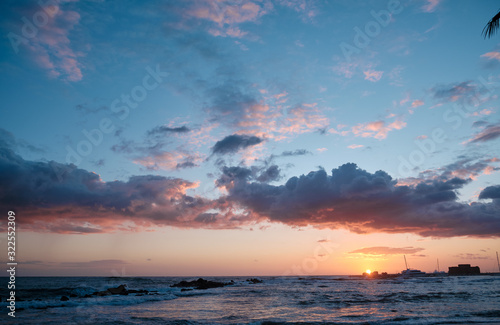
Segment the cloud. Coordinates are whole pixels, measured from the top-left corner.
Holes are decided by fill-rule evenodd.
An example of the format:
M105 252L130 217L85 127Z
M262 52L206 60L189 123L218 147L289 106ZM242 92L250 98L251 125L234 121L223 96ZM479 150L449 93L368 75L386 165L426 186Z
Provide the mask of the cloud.
M174 151L166 151L155 153L150 154L152 155L136 158L133 163L139 164L145 167L149 170L156 170L160 169L175 170L180 169L191 168L199 166L204 159L198 154L194 153L190 153L180 150L176 150Z
M364 145L352 144L353 145L349 145L348 148L352 149L356 149L364 147Z
M377 256L382 255L391 255L410 254L414 254L424 250L424 248L406 247L400 248L396 248L381 246L375 247L368 247L355 250L348 253L351 254L356 254L373 255Z
M256 22L262 16L268 13L272 8L269 4L256 1L243 1L236 3L231 1L223 0L221 1L197 1L193 2L191 7L185 12L186 16L207 21L211 23L209 28L207 29L210 34L214 36L241 38L248 34L248 33L239 29L238 24L252 22Z
M174 127L158 126L149 131L145 140L141 144L131 140L122 139L111 147L111 151L124 154L130 158L134 163L139 164L145 167L149 170L157 170L161 169L170 170L176 170L195 167L199 166L204 161L204 156L197 152L192 151L192 146L189 142L198 142L201 130L194 132L186 127ZM167 137L164 135L173 134L183 134L189 132L193 137L189 138L188 142L184 141L175 148L170 148L174 143L171 137Z
M363 124L359 124L351 128L355 136L366 137L372 137L380 140L385 139L390 131L396 130L400 130L406 126L406 122L401 121L400 119L388 124L384 121L380 120L378 121L370 122Z
M164 143L160 142L152 144L138 144L132 141L122 139L119 143L112 146L111 150L118 153L123 153L130 157L134 163L139 164L145 167L149 170L156 170L161 169L174 170L195 167L200 165L204 157L197 153L192 153L184 149L176 149L166 150Z
M384 71L369 70L365 70L367 71L363 71L365 78L363 79L373 82L377 82L382 78L383 72Z
M268 183L274 181L281 179L281 172L280 168L276 165L272 165L261 173L256 179L260 182Z
M206 89L203 94L206 100L204 109L209 117L208 122L225 126L231 129L234 133L251 135L261 138L273 139L279 141L295 135L316 131L329 125L329 120L317 106L317 103L309 103L301 102L289 103L289 95L287 91L273 94L266 90L259 89L254 85L238 79L229 73L221 73L217 76L225 81Z
M496 185L498 186L491 186L487 187L481 191L480 196L479 194L479 199L492 199L496 200L500 199L500 185Z
M281 179L281 172L280 168L276 165L272 165L268 167L258 167L252 166L251 168L239 167L230 167L224 166L220 169L222 173L216 181L216 185L219 187L232 188L234 185L235 180L242 181L246 181L255 180L262 183L267 183Z
M456 192L470 181L457 178L437 180L424 180L414 185L400 185L384 171L370 173L358 168L354 163L349 163L332 170L331 175L323 170L313 171L305 175L290 178L284 185L277 186L249 181L249 177L238 177L225 174L226 179L218 184L229 192L226 199L242 209L249 211L256 218L266 218L272 222L279 222L290 225L303 226L310 225L321 228L346 228L357 233L379 232L396 233L413 233L423 236L445 237L460 236L487 237L500 237L500 205L476 202L469 204L459 202Z
M34 153L43 153L46 151L40 147L31 144L21 139L16 139L12 133L0 127L0 148L5 147L3 148L8 148L12 150L15 148L20 148L28 151Z
M158 126L148 131L148 135L164 135L172 133L187 133L191 131L187 126L175 127L162 126Z
M455 236L500 237L500 222L499 185L486 187L479 196L480 200L493 199L493 202L473 202L469 204L460 202L456 193L471 181L452 176L452 167L447 168L437 178L416 180L412 185L400 184L384 171L367 172L351 162L334 169L329 174L322 169L297 177L291 177L282 185L271 185L271 182L282 179L280 168L276 165L257 167L222 167L216 185L227 193L217 198L210 199L188 194L188 190L197 188L199 183L177 178L149 175L133 176L126 180L104 181L95 173L55 162L41 162L25 160L11 149L12 145L0 140L0 183L5 185L0 188L0 209L19 211L19 220L26 231L87 234L120 231L134 231L164 226L193 228L233 229L265 221L301 226L309 225L320 228L346 228L357 233L379 232L394 233L414 233L422 236L449 237ZM5 231L6 221L2 220L0 226ZM57 172L61 170L67 170L57 178Z
M422 10L425 12L429 13L434 12L436 8L439 4L441 0L426 0L427 2L426 4L422 6Z
M212 154L223 155L232 154L236 153L241 150L262 143L263 139L253 136L233 134L233 135L228 136L221 140L216 142L212 149Z
M279 155L278 156L286 157L295 156L300 156L305 155L312 154L311 152L305 149L297 149L293 151L284 151Z
M82 103L75 106L75 109L80 112L84 114L96 114L100 112L105 111L109 109L107 106L102 105L95 107L93 107L91 106L86 103Z
M54 162L38 162L25 160L4 145L0 150L0 182L5 185L0 190L0 208L5 211L10 210L19 211L19 220L25 231L86 234L146 229L157 226L196 227L207 228L234 228L245 224L244 215L235 216L223 200L211 200L196 196L187 195L186 190L198 187L198 183L182 179L151 175L133 176L125 181L104 182L97 174L69 165L65 165ZM219 211L217 222L209 225L198 221L197 216L210 211ZM6 226L5 221L0 221L1 228ZM60 180L56 175L61 171L67 171L60 174Z
M33 59L39 66L48 71L49 78L61 78L67 81L74 82L80 81L83 77L82 70L82 63L78 60L85 55L80 51L73 50L71 41L69 35L80 24L80 14L75 11L65 9L65 1L56 1L45 7L44 13L48 12L51 14L46 14L47 22L41 26L38 27L38 31L35 37L30 38L26 45L32 55ZM34 12L41 10L37 5L26 9L25 16L33 17Z
M411 107L413 108L417 108L418 107L424 105L424 102L421 100L414 100L412 103Z
M277 0L276 2L281 5L284 6L288 7L296 11L297 12L302 14L302 20L305 21L313 19L316 15L317 15L318 11L315 6L315 2L313 1L301 0Z
M483 120L478 120L480 121L475 121L472 125L472 127L482 127L488 125L488 122Z
M473 138L468 141L473 143L480 142L487 142L495 140L500 137L500 123L496 123L498 124L493 124L489 125L486 127L481 131L476 134L475 134Z
M483 260L492 259L488 256L482 255L480 254L466 253L462 253L460 254L452 256L455 257L465 260Z
M465 82L456 83L445 85L440 85L435 87L431 89L431 91L433 98L438 100L442 103L447 102L451 102L464 101L467 103L473 103L474 100L477 101L480 94L484 93L485 90L479 88L474 84L470 81L463 81Z
M491 60L493 60L494 59L500 61L500 52L499 52L493 51L495 52L489 52L482 55L480 56L483 57L487 58Z
M421 171L417 178L411 178L400 179L398 183L408 185L412 184L414 185L420 183L424 180L426 181L439 180L445 180L454 178L458 178L466 180L475 180L481 175L487 175L499 170L500 168L494 165L500 162L498 158L468 157L461 156L456 161L452 163L439 168Z

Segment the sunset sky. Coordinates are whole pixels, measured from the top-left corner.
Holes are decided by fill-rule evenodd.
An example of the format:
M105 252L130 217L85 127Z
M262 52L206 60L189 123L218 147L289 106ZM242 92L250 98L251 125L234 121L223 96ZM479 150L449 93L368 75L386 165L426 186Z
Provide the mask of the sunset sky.
M359 274L367 269L396 273L404 269L403 253L412 268L433 272L438 258L441 268L466 263L480 266L483 272L497 271L495 251L500 251L500 34L485 40L480 31L499 9L498 1L424 0L402 1L253 0L125 1L7 1L0 3L1 27L0 183L1 243L5 248L7 211L16 211L18 275L100 275L105 276Z

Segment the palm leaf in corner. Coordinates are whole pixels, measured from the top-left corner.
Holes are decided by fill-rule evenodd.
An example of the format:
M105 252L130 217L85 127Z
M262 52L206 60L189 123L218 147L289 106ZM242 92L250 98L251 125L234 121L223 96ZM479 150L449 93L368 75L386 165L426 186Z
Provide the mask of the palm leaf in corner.
M483 29L482 33L484 36L484 38L488 37L489 38L494 35L499 28L500 26L500 10L486 25Z

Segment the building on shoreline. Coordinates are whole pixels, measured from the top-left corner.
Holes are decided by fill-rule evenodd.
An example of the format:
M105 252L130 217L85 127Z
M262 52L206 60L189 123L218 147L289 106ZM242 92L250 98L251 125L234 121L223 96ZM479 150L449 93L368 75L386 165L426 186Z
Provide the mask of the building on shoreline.
M469 264L460 264L457 266L449 267L449 270L448 275L476 275L480 274L480 268L477 266L471 267L471 265Z

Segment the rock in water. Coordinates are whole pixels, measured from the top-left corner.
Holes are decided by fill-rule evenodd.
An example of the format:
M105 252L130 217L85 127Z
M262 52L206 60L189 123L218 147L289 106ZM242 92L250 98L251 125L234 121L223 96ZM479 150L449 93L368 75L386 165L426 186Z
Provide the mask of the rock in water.
M126 287L127 286L122 284L116 288L108 288L107 290L112 294L125 294L127 292Z
M212 281L204 280L206 279L198 278L200 279L187 282L189 281L182 281L176 284L171 285L171 287L192 288L193 288L201 290L212 288L223 287L228 285L232 285L234 283L228 283Z
M62 296L60 300L63 301L67 301L70 299L66 296Z

